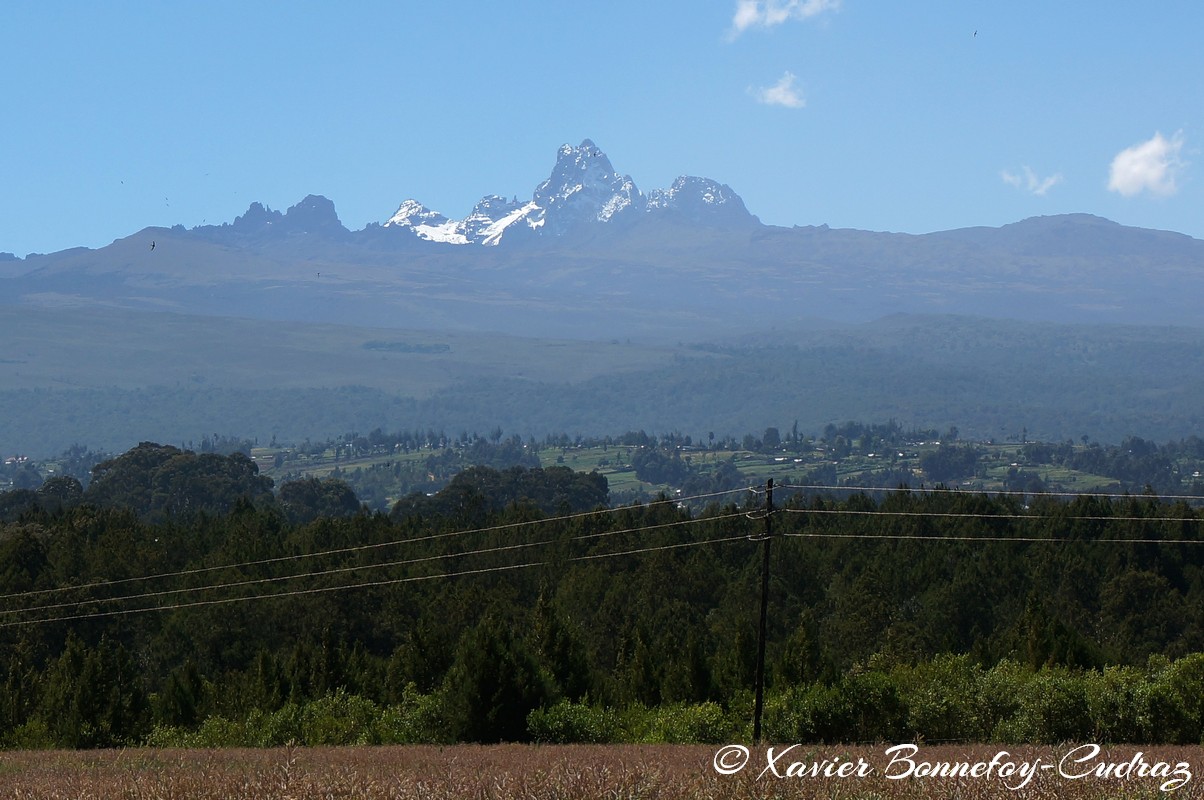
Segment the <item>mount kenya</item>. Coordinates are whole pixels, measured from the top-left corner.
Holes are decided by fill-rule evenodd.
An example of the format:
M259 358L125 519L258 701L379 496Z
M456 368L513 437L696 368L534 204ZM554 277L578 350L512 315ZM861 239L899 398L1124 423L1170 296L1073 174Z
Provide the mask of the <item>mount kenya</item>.
M411 198L360 231L346 229L329 199L312 194L282 213L257 203L225 225L142 229L105 247L0 259L0 449L51 452L76 442L118 449L144 439L180 441L206 434L293 438L407 427L611 434L631 430L742 433L797 421L806 431L850 419L960 428L966 435L1119 438L1129 434L1176 438L1200 433L1204 387L1204 242L1178 233L1128 227L1085 213L1031 218L997 228L977 227L920 235L761 224L731 187L705 177L680 177L667 188L643 192L589 139L559 148L551 172L526 199L485 196L464 219L451 219Z
M964 314L1058 323L1202 324L1198 299L1204 289L1204 242L1176 233L1126 227L1088 214L1038 217L997 228L972 228L918 235L809 227L763 226L731 188L708 178L680 177L670 187L644 193L589 140L559 148L550 176L536 186L530 200L485 196L465 219L453 220L409 198L385 221L351 232L342 225L331 200L311 194L282 214L256 203L231 223L190 228L148 228L94 251L82 248L0 261L0 304L85 306L424 329L490 331L532 336L690 340L815 322L864 322L892 314Z

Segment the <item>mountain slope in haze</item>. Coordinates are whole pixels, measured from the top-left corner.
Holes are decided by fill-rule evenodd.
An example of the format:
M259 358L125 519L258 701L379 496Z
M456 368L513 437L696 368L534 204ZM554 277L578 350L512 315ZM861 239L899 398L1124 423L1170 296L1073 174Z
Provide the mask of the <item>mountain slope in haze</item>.
M691 340L791 325L802 316L860 323L893 313L957 314L1056 322L1203 325L1198 297L1204 296L1204 242L1176 233L1133 228L1083 214L1033 218L997 228L971 228L920 235L809 227L762 226L732 188L707 178L681 177L670 188L643 193L589 140L559 149L552 171L527 200L487 196L462 220L450 219L409 199L385 222L352 232L341 223L331 200L311 195L282 213L256 203L231 223L193 228L149 228L96 250L80 248L0 264L0 305L88 306L377 326L506 333L562 338Z
M1204 421L1204 331L1190 328L1062 325L952 316L897 316L859 325L818 325L708 344L655 347L636 343L557 340L204 317L108 310L0 308L0 328L8 333L0 346L0 455L53 456L77 443L118 453L145 439L174 444L216 435L296 442L380 429L486 433L497 428L527 438L560 433L605 436L632 430L740 437L772 426L817 434L829 423L897 421L905 427L945 429L956 425L967 438L1028 437L1046 441L1089 438L1116 444L1129 434L1164 442L1200 434Z

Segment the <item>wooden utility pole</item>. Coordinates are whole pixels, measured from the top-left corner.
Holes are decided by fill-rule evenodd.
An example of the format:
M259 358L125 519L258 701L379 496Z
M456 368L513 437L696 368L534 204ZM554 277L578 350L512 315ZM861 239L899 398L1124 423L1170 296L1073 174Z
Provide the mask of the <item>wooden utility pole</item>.
M761 740L764 687L765 659L769 582L770 547L772 535L773 494L773 478L768 478L766 485L765 529L763 540L763 557L757 663L756 661L754 724L753 736L754 744L760 744Z

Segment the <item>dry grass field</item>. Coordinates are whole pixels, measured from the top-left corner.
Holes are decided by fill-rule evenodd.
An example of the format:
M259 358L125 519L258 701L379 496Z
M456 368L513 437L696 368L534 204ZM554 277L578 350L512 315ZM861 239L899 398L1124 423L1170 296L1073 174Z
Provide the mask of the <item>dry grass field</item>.
M1058 762L1067 758L1073 747L1014 748L992 745L923 748L908 761L892 761L889 745L861 747L800 746L788 751L779 746L771 769L768 748L753 748L746 767L730 775L719 774L715 765L720 748L711 746L507 746L304 748L256 750L137 750L70 752L13 752L0 754L0 798L57 800L237 800L326 800L337 798L416 800L487 800L513 798L528 800L664 800L781 798L976 799L1013 797L1091 800L1107 798L1204 798L1204 777L1194 773L1204 765L1204 748L1112 748L1081 764L1065 763L1064 773L1085 773L1106 764L1133 766L1139 752L1148 766L1163 761L1183 779L1182 761L1192 777L1170 792L1161 788L1165 778L1142 776L1073 779L1059 773ZM1051 764L1018 789L1019 777L962 777L916 776L922 762L989 763L1001 753L1012 762ZM820 770L847 762L851 773L861 759L864 775L800 777L791 773L820 764ZM738 750L719 759L720 766L740 763Z

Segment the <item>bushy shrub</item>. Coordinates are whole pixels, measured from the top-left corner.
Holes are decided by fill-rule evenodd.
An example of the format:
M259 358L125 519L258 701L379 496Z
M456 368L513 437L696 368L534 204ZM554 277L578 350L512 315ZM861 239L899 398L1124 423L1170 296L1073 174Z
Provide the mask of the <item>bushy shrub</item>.
M722 709L718 703L709 702L696 704L674 704L652 707L637 705L626 708L619 715L618 741L647 744L719 743L737 738L743 723Z
M997 726L997 736L1008 742L1049 744L1090 739L1092 732L1084 674L1061 668L1046 668L1035 675L1020 691L1019 708L1015 716Z
M907 710L906 723L909 736L931 742L948 741L982 741L989 735L991 728L983 695L983 670L967 656L946 654L937 656L931 661L896 672L901 702Z
M1151 704L1153 683L1145 671L1130 667L1109 667L1100 672L1090 672L1083 675L1084 688L1090 720L1092 741L1104 743L1150 742L1156 734Z
M581 743L600 744L617 742L619 738L619 717L613 710L581 703L562 701L550 707L535 709L528 715L528 730L533 741L541 743Z
M304 741L303 724L303 710L301 706L291 702L272 712L266 712L256 709L251 712L246 722L246 737L255 747L269 747L280 746L292 743L300 743Z
M790 691L772 699L767 708L765 732L775 741L847 742L898 741L905 737L907 709L892 675L874 670L845 675L832 687L817 683L808 685L800 691Z
M144 740L144 745L153 748L175 748L187 746L185 742L190 732L181 726L161 725L155 725Z
M898 741L905 738L907 711L894 680L890 675L872 671L847 675L838 682L834 698L835 704L832 714L837 729L830 734L828 741L866 742L871 741Z
M727 716L719 704L712 702L696 704L664 706L654 709L652 731L654 740L658 742L678 744L693 743L719 743L731 740L736 727Z
M357 695L353 695L340 688L333 693L305 704L302 709L301 720L301 742L308 746L376 744L375 735L378 728L377 723L381 715L379 707L372 701Z
M194 729L177 726L156 726L145 739L145 745L153 747L272 747L290 745L320 746L333 745L445 743L450 741L442 722L440 699L435 695L422 695L411 685L406 690L401 704L381 708L370 700L339 689L333 693L301 705L289 702L272 713L254 709L242 723L218 716L210 717Z
M1200 744L1204 738L1204 653L1196 653L1182 657L1156 671L1150 697L1151 713L1159 720L1156 732L1158 740L1177 744Z
M766 704L763 722L765 734L770 741L811 742L826 740L836 726L832 716L834 690L822 684L813 683L803 687L789 689L782 693L772 695Z
M20 750L34 750L55 748L58 744L46 724L41 720L35 719L27 722L6 733L0 741L3 747Z
M980 682L981 691L980 696L984 730L988 732L987 739L991 741L1010 741L1008 732L1021 708L1021 700L1026 686L1034 678L1034 673L1031 669L1011 660L1002 660L984 673Z
M422 695L413 682L405 687L400 703L383 708L375 724L375 740L382 744L452 743L445 720L442 699L438 694Z
M193 730L176 727L160 726L153 729L146 739L148 745L160 747L204 748L247 747L256 745L247 735L246 725L220 716L211 716L203 721L199 727Z

